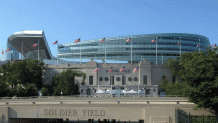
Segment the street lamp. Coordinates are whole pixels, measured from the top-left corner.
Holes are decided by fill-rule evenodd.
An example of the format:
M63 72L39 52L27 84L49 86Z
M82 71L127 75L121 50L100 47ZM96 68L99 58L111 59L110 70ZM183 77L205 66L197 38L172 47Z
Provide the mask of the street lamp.
M62 97L63 92L59 93L61 94Z

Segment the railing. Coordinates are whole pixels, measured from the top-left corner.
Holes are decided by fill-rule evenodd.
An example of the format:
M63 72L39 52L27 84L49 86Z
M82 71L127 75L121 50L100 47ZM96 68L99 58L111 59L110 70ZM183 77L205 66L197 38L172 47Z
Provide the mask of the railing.
M38 96L22 97L0 97L0 99L34 99L49 98L62 98L69 97L67 98L72 97L98 97L98 95L68 95L66 96ZM108 94L109 95L100 94L99 97L160 97L164 98L163 96L157 95L150 95L152 94L148 95L136 95L138 94L134 95L118 95L120 96L116 95L112 95ZM183 97L180 95L167 95L164 97Z
M181 101L175 100L164 100L166 101L162 100L68 100L62 101L64 100L58 101L53 101L55 100L48 101L48 100L46 101L14 101L16 102L12 101L0 102L0 105L10 105L25 104L25 105L30 104L41 104L39 105L46 104L67 104L71 103L76 104L109 104L107 103L116 104L153 104L163 102L168 102L170 103L175 102L175 104L182 104L179 102L189 102L185 100L179 100Z
M189 111L189 114L182 110L178 108L177 110L176 108L177 114L177 116L178 120L177 118L178 123L218 123L218 116L213 116L207 115L209 116L202 114L204 115L191 115Z

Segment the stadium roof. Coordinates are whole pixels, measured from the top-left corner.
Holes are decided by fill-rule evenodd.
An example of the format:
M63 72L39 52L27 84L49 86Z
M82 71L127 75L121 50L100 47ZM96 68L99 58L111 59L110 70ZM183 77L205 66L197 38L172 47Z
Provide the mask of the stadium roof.
M8 43L12 45L18 52L22 53L21 46L22 48L22 41L23 43L23 54L25 54L31 51L38 50L38 45L37 47L33 47L33 44L38 43L38 39L39 41L39 50L45 50L46 55L48 59L54 59L52 55L48 44L46 38L44 34L44 31L25 30L24 31L16 32L9 37L8 38Z

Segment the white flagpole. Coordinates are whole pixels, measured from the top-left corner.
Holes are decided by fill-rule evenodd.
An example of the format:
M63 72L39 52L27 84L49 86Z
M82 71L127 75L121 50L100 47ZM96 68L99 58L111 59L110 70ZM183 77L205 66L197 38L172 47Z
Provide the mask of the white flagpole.
M157 63L157 34L156 36L156 65Z
M139 80L138 78L138 97L139 95L139 83L140 85ZM139 73L138 77L139 79L140 78L140 71L138 71L138 75Z
M200 52L200 37L199 39L199 54Z
M105 44L105 64L106 62L106 43ZM103 42L106 42L106 35L105 36L105 41Z
M132 40L131 42L131 65L132 63Z
M38 40L38 62L39 60L39 38Z
M138 97L139 95L139 79L138 81Z
M105 46L105 64L106 62L106 44Z
M57 39L57 66L58 64L58 37Z
M80 65L81 63L81 42L82 44L81 39L81 35L80 38Z
M111 97L112 95L112 86L111 75L109 73L110 78L108 79L110 79L111 89Z
M163 63L163 54L162 56L162 65Z
M23 59L23 40L22 42L22 61Z
M181 56L181 36L180 38L180 58Z
M98 88L98 98L99 96L99 88L98 75L98 70L97 72L97 76Z

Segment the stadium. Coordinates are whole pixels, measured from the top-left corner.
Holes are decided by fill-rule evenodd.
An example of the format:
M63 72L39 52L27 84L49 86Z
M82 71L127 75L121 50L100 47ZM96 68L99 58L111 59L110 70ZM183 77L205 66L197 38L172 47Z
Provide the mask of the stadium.
M78 90L81 95L72 95L68 97L49 97L31 97L23 99L3 97L0 103L0 122L4 123L31 122L65 122L98 123L102 122L107 123L111 122L128 123L126 122L137 123L168 123L188 121L186 112L190 112L194 115L212 115L208 111L201 109L197 111L192 109L197 105L181 97L166 97L164 98L160 96L160 89L158 85L163 79L167 79L171 83L177 81L181 82L181 78L173 75L170 68L164 64L168 58L175 58L186 52L192 52L196 50L200 50L205 51L205 47L210 46L209 39L203 36L195 34L175 33L168 33L124 36L116 37L108 37L84 41L76 40L77 43L58 44L58 59L53 57L45 36L44 31L40 31L24 30L26 31L16 32L8 38L6 56L8 61L17 60L21 53L23 59L34 59L42 61L46 64L42 74L42 79L44 84L50 84L54 76L59 74L64 71L69 70L80 71L86 73L86 78L83 82L83 77L75 77L75 81L79 86ZM65 58L72 61L64 60Z
M152 34L134 35L114 37L105 37L98 39L87 40L76 43L72 42L73 43L59 44L58 47L58 57L61 58L75 60L79 60L81 54L81 59L86 59L88 60L92 59L97 60L102 60L107 63L108 62L112 62L117 63L115 62L123 61L131 63L131 46L132 48L132 63L138 63L144 59L148 60L152 63L160 64L164 63L169 58L174 58L180 56L180 47L181 49L181 54L187 52L192 52L196 50L200 50L204 51L206 46L207 48L210 44L208 38L204 36L195 34L177 33L161 33L157 34ZM154 39L157 41L153 43L150 42ZM128 39L132 39L128 42L126 40ZM180 42L178 46L178 42Z
M24 30L20 32L16 32L9 37L7 43L9 47L14 53L18 52L23 54L24 58L37 59L45 63L45 70L43 73L43 82L48 84L52 81L54 76L68 69L79 71L86 73L87 78L84 81L86 85L82 85L82 78L75 78L77 83L81 85L79 90L82 95L96 95L97 91L102 90L106 92L111 91L108 95L112 94L119 97L123 95L125 91L135 91L140 95L157 96L159 93L159 89L158 84L165 78L171 83L182 80L172 75L170 68L166 67L164 64L168 58L173 58L178 57L183 53L188 52L192 52L196 50L200 50L204 51L206 47L210 46L209 39L204 36L195 34L177 33L164 33L154 34L134 35L115 37L106 37L97 39L82 41L78 39L71 43L63 44L58 44L58 60L52 56L50 49L43 31ZM122 67L126 67L123 72L118 72ZM92 73L97 68L99 68L100 72ZM138 67L138 71L136 73L131 71ZM113 66L113 70L109 75L108 72ZM32 45L38 43L37 48ZM9 54L13 56L12 52L7 54ZM63 60L65 59L71 60L72 61ZM11 56L10 60L13 60Z

